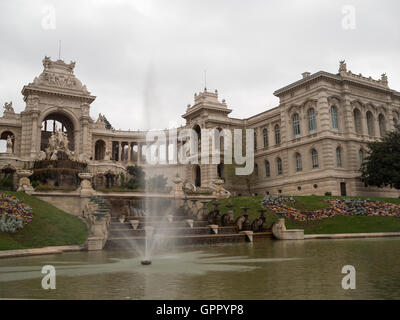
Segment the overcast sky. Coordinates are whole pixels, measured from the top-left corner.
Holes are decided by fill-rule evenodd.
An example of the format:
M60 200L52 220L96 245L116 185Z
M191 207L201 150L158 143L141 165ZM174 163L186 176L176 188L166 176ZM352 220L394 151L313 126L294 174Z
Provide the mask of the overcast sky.
M101 111L116 129L166 128L174 124L184 124L182 117L188 103L193 104L193 94L204 88L204 70L207 70L207 87L211 92L218 88L220 99L226 98L232 117L245 118L276 106L279 100L272 94L275 90L301 78L301 72L308 71L313 73L322 70L337 73L339 59L346 59L348 70L378 79L383 72L387 72L391 89L400 90L400 36L400 1L335 1L327 0L304 1L165 0L98 0L55 1L25 0L0 0L0 104L12 100L16 113L25 109L20 90L42 72L42 59L46 54L55 60L58 56L58 42L62 40L61 57L67 62L76 61L75 74L97 98L92 105L91 114L94 119ZM353 5L355 10L355 27L349 11L342 12L344 5Z

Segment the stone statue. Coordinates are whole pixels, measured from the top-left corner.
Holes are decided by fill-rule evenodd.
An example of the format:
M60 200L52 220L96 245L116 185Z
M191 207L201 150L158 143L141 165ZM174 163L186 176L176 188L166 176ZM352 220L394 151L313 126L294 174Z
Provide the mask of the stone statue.
M66 154L68 158L68 159L72 159L74 157L73 153L69 150L68 145L68 139L67 134L63 132L59 130L50 136L48 146L45 151L46 153L46 158L52 160L57 160L57 156L58 152L62 152Z
M40 151L37 157L37 160L42 161L40 160L45 160L46 158L46 153L44 151Z
M347 64L346 66L345 60L340 60L339 73L343 72L347 72Z
M12 153L12 149L13 145L12 138L9 134L7 137L7 144L6 153Z
M384 85L388 85L388 78L386 74L387 73L383 73L381 76L381 81Z
M13 108L12 105L12 101L10 101L10 103L5 102L5 103L4 107L5 111L13 113L15 113Z
M108 145L107 144L105 151L105 155L104 160L111 160L111 151Z
M97 123L105 123L105 116L100 113L99 112L98 118L96 122Z

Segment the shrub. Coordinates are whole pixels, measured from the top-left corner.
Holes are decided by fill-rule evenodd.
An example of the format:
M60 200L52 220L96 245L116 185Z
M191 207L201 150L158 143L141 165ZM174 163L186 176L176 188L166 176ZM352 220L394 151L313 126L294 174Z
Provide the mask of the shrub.
M325 192L325 196L332 196L332 193L330 192Z
M13 190L14 188L12 176L11 174L8 175L4 177L5 178L0 179L0 189L5 190Z

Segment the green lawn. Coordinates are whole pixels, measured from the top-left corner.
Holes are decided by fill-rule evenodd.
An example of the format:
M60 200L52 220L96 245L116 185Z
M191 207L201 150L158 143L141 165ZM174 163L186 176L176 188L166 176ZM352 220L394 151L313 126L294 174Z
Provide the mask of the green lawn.
M38 248L47 246L68 245L80 245L85 242L88 236L88 231L85 223L78 218L71 215L57 208L50 204L35 197L20 192L0 191L17 197L33 209L33 221L27 225L22 229L13 234L0 232L0 250L7 250L33 248Z
M400 232L400 218L392 217L346 216L339 216L321 220L311 221L307 222L293 221L286 219L286 225L288 229L304 229L305 234L321 234L344 233L391 232ZM260 213L256 211L261 208L261 204L262 196L257 196L253 197L233 197L229 199L217 200L220 204L220 209L221 215L227 212L226 204L231 203L236 217L240 216L242 213L241 207L248 207L249 219L251 223ZM324 200L335 198L345 198L343 197L315 196L295 196L296 203L287 203L303 212L308 212L329 207L329 204ZM269 209L266 211L267 223L271 224L280 217ZM400 198L367 198L373 200L378 200L398 204L400 204ZM208 206L210 210L214 208L211 202ZM365 197L353 197L355 198L368 199Z

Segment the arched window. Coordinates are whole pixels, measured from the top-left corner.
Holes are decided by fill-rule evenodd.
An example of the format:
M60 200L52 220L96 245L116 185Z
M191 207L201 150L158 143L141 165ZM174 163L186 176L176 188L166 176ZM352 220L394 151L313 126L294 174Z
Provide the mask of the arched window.
M277 160L277 173L278 175L282 175L283 173L282 161L281 158L278 157Z
M300 121L299 116L296 112L292 117L293 123L294 136L297 137L300 135Z
M379 123L379 128L380 136L383 137L385 135L386 131L386 129L385 118L383 114L379 114L379 119L378 117Z
M266 177L270 177L270 162L267 160L265 160L265 175Z
M302 171L302 159L300 153L296 153L296 171Z
M263 138L264 148L268 147L268 132L266 128L264 128L263 131Z
M315 110L312 108L311 107L308 111L308 116L309 132L312 133L316 131L316 123Z
M12 147L11 152L14 153L15 147L15 135L10 131L5 131L1 133L1 135L0 140L2 144L0 152L4 152L4 154L7 150L7 140L9 136L10 138L12 143Z
M364 151L365 150L361 149L359 151L359 158L360 166L362 166L364 161Z
M330 113L331 111L331 115L332 127L334 129L338 129L338 114L336 106L331 106Z
M337 167L342 167L342 160L341 149L342 148L338 147L336 149L336 161Z
M361 117L361 113L359 109L355 108L353 112L354 121L354 125L355 131L356 133L361 134L362 132Z
M366 114L367 121L367 125L368 135L373 136L374 134L374 121L372 113L369 110Z
M254 150L257 150L257 134L255 129L254 132Z
M258 164L256 162L254 165L254 172L256 177L258 177L259 172L258 168Z
M312 158L312 168L318 168L319 164L318 163L318 152L314 149L313 148L311 152Z
M105 155L105 151L106 145L104 141L102 140L97 140L95 143L95 160L104 160Z
M281 143L280 131L280 127L277 123L274 128L275 136L275 144L277 144L277 145Z

